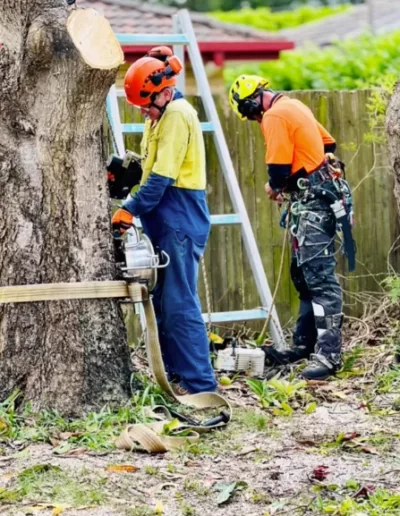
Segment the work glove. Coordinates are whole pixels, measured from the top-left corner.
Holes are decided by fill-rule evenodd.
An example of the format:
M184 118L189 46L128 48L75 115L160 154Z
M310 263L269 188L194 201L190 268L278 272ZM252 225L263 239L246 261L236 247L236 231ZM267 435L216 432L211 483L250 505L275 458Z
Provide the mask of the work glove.
M133 215L128 211L120 207L114 214L112 218L112 228L113 232L117 231L122 234L133 226L135 220Z

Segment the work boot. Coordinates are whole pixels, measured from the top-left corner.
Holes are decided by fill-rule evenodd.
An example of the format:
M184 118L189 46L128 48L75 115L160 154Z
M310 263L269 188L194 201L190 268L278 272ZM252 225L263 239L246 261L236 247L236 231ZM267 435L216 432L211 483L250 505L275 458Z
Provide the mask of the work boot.
M297 346L293 346L290 348L279 351L271 346L263 346L262 348L266 355L266 358L275 365L285 365L297 362L301 360L309 358L312 352L307 346L303 345L299 345Z
M310 355L310 360L307 366L301 371L301 375L308 380L326 380L329 376L333 376L339 368L339 364L334 364L326 357L320 353Z
M179 383L171 382L170 385L173 391L176 396L184 396L190 394L188 390Z

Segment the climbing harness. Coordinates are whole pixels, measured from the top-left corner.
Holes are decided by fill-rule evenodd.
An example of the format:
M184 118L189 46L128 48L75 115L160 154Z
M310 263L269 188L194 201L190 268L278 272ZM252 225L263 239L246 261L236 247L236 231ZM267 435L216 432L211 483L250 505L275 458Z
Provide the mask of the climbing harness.
M298 192L293 194L290 209L290 232L294 240L295 251L302 243L299 239L299 226L306 220L317 231L321 231L319 224L322 220L322 216L314 211L309 203L317 199L326 201L335 217L338 231L342 236L344 251L348 261L349 273L355 270L355 256L356 252L355 243L352 236L353 214L353 206L351 189L344 176L344 166L333 154L329 153L323 166L312 174L319 174L320 180L317 184L310 178L300 178L297 182ZM331 240L314 255L302 261L301 265L320 256L330 247L335 238L335 234Z

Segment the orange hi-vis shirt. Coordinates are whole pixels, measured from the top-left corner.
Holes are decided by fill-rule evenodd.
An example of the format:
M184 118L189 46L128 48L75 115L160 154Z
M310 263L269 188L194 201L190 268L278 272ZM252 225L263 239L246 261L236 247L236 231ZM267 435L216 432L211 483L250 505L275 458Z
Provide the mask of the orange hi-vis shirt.
M336 143L334 139L323 126L317 121L309 108L300 101L286 96L279 97L263 116L261 127L264 137L267 150L265 160L268 165L291 165L291 171L292 175L303 169L308 173L312 172L320 167L325 159L324 152L324 145Z

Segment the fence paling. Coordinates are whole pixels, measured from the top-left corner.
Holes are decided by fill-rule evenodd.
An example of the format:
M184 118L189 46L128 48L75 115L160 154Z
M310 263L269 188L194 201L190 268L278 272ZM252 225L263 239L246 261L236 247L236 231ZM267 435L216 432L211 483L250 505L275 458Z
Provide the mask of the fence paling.
M355 273L348 276L344 259L339 256L338 272L346 277L340 281L349 293L345 298L351 305L346 308L347 313L358 316L362 310L361 304L352 302L355 294L365 291L380 291L377 279L372 277L369 273L378 274L387 272L387 254L397 235L397 208L392 190L393 180L389 166L386 147L381 145L374 148L364 138L369 131L367 104L370 93L366 91L306 92L290 92L289 95L305 102L336 139L338 144L337 154L348 164L347 177L352 186L360 184L355 193L356 226L354 232L357 243L357 258L359 262ZM267 177L264 161L265 148L262 136L257 124L243 123L228 109L226 98L218 97L216 102L238 177L251 222L257 238L270 285L274 289L282 248L282 230L279 226L279 211L265 196L264 187ZM213 227L206 253L207 275L210 281L214 311L250 309L260 303L243 248L238 227L227 227ZM215 214L232 211L226 195L211 137L206 134L208 186L208 200L211 213ZM297 294L290 280L288 256L277 300L278 311L283 324L296 315L298 304ZM124 121L128 123L140 121L140 115L126 106L124 112ZM127 147L138 146L139 137L127 136ZM400 252L392 256L392 262L397 269L400 264ZM199 288L203 305L205 307L204 290L200 280ZM365 177L375 164L375 168L366 180ZM197 99L192 102L199 108ZM384 278L378 275L380 281Z

